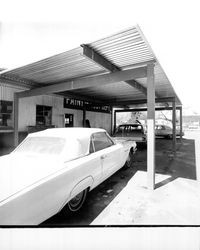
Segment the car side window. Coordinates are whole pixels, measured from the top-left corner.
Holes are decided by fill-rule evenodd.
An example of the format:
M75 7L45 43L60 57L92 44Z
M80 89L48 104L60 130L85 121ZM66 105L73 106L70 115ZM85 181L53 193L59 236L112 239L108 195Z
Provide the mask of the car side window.
M113 141L109 138L105 132L97 132L99 133L94 133L93 136L93 140L95 152L106 148L111 146L114 145Z

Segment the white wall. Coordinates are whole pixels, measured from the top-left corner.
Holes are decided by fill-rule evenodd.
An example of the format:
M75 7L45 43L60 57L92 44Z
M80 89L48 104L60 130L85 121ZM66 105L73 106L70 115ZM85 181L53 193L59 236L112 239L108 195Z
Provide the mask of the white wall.
M66 113L70 114L74 114L74 127L82 127L83 121L83 111L79 110L63 108L63 97L51 96L44 95L46 96L41 96L31 97L20 99L19 114L19 130L22 131L26 130L28 125L29 126L33 126L35 125L36 113L36 105L43 105L52 106L52 125L55 125L57 127L63 127L64 125L64 114ZM86 111L86 119L89 119L91 127L95 127L102 128L106 129L110 134L111 130L111 114L109 114L97 112Z
M33 97L21 98L19 101L19 131L25 131L27 130L27 126L35 126L36 124L36 105L43 105L52 106L52 125L56 125L54 126L59 127L63 126L63 122L62 111L61 113L58 106L62 105L62 98L60 98L44 95L46 96L39 96Z
M89 119L91 127L102 128L106 129L108 133L111 133L111 114L105 113L96 112L86 111L86 119Z

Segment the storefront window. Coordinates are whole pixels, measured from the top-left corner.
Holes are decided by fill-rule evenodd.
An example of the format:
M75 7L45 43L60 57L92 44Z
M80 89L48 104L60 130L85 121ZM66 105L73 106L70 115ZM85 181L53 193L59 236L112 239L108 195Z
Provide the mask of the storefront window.
M0 100L0 128L11 128L13 125L12 117L13 107L13 102L11 101L6 101Z
M48 126L52 125L52 107L48 106L40 105L36 105L36 125L41 125Z

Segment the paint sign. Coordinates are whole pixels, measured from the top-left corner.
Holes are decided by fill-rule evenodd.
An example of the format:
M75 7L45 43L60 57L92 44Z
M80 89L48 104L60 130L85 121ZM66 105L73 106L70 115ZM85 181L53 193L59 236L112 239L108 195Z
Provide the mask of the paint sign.
M96 103L90 102L91 101L86 101L70 98L64 98L64 102L63 107L65 108L76 109L89 111L100 112L107 113L111 113L111 107L109 106Z

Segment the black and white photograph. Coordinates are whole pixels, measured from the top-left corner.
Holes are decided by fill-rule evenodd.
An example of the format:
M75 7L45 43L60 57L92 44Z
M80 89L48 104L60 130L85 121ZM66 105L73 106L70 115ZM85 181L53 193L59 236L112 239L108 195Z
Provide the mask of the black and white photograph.
M200 249L200 107L199 96L200 90L198 76L199 69L200 47L199 15L200 5L197 0L188 1L128 0L122 1L106 0L42 1L9 0L1 1L0 14L0 250L29 249L174 249Z

